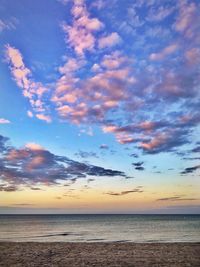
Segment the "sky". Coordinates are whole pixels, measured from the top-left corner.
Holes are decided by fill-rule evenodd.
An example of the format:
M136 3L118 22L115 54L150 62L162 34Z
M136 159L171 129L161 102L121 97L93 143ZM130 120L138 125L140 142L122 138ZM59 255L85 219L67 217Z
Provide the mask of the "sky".
M0 202L0 213L169 213L177 214L188 213L200 213L200 24L200 3L196 0L109 0L35 0L0 0Z

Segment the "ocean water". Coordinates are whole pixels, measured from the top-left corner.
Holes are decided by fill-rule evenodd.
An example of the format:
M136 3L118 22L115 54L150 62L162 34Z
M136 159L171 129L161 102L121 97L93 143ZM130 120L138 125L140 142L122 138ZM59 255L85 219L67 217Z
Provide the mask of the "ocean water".
M200 242L200 215L0 215L0 241L13 241L22 242L26 241L43 242L112 242L110 241L119 242Z

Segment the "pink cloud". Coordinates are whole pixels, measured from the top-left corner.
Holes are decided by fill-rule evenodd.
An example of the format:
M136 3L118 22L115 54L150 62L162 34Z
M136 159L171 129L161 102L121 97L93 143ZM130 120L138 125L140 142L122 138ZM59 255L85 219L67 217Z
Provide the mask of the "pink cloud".
M129 144L135 142L137 142L137 140L133 135L133 131L131 126L129 127L120 127L113 125L104 125L102 128L103 132L106 133L114 133L115 136L118 143L119 142L121 144Z
M161 144L160 140L154 140L149 143L143 143L143 141L140 145L140 147L144 149L145 150L151 150L157 147Z
M112 47L116 45L121 42L121 38L117 32L114 32L109 35L105 37L101 37L98 41L98 46L99 48Z
M7 124L12 123L10 121L4 118L0 118L0 124Z
M155 125L155 123L151 121L143 121L145 122L141 122L139 125L140 128L144 130L151 131L154 129Z
M101 122L106 116L109 111L117 107L121 101L123 101L127 96L126 91L126 87L133 85L135 81L131 75L131 70L129 66L130 61L117 50L110 55L106 55L99 64L94 65L91 70L91 76L82 80L77 77L77 71L87 64L84 59L69 58L63 66L59 68L61 75L56 84L56 89L51 100L56 104L58 113L62 118L77 124L89 122ZM93 74L94 71L98 73Z
M6 54L9 60L11 60L12 63L14 68L22 68L24 69L25 67L23 61L23 59L19 51L19 50L16 49L8 45L7 44L6 49L7 49Z
M161 52L157 53L152 53L149 58L154 61L158 61L164 59L165 57L170 55L176 51L177 51L177 50L179 46L176 44L172 44L164 48Z
M102 130L103 128L103 132L108 133L112 133L116 132L118 128L116 127L118 126L110 125L107 125L103 126Z
M96 31L100 30L103 26L103 23L102 23L96 18L89 19L87 15L85 15L81 17L76 21L78 25L78 26L83 27L84 27L90 31Z
M28 117L32 118L34 116L32 112L29 110L27 112Z
M101 63L102 66L108 69L116 69L120 67L125 63L128 63L128 59L124 56L123 57L119 51L116 51L114 52L113 53L109 55L105 55L103 58L102 62Z
M180 32L182 32L186 30L191 24L193 20L194 15L196 12L196 7L195 3L192 3L188 5L183 2L180 6L180 13L178 18L175 24L175 29Z
M83 56L86 49L87 50L92 51L94 47L95 43L95 37L89 32L84 28L80 29L75 26L71 27L72 26L63 25L63 29L68 35L68 37L67 42L73 47L75 51L78 55Z
M200 62L200 49L198 48L193 48L191 49L186 51L185 53L185 57L187 61L190 65L194 65L194 66Z
M44 150L44 148L40 145L36 143L28 143L24 146L27 148L31 150L37 150L35 151L40 150Z
M32 72L25 66L22 55L21 54L18 49L15 48L8 45L6 47L6 55L7 59L10 64L10 67L12 75L18 86L22 89L23 89L23 95L28 98L30 103L32 107L35 112L45 112L46 110L45 105L42 99L44 93L48 91L48 89L40 83L39 82L35 82L32 78ZM46 118L50 116L44 114L40 114L40 115L35 117L44 120L42 119ZM33 115L32 111L28 111L28 116L33 117Z
M103 23L96 18L90 18L90 15L86 8L84 1L74 1L74 5L72 8L71 12L74 17L73 25L71 26L68 25L64 23L62 27L64 31L67 35L66 42L70 44L70 45L75 51L79 56L84 56L85 51L91 51L94 49L95 45L96 39L93 33L93 32L98 31L104 26Z
M31 171L35 169L40 168L42 166L46 163L46 159L43 155L40 155L32 157L28 163L26 167L27 170Z
M46 123L50 123L52 120L50 116L49 115L41 114L37 114L35 115L38 119L48 122Z
M172 151L177 147L187 143L185 136L186 132L185 129L178 128L172 127L174 128L169 128L164 131L154 132L154 134L149 137L150 141L145 140L143 141L139 144L139 148L143 150L145 153L152 154L163 152L167 152Z
M15 161L20 159L27 158L29 155L28 151L25 149L16 150L18 149L13 149L9 151L6 156L6 159L10 161Z
M63 105L76 102L79 96L78 97L78 92L76 88L76 85L80 78L76 78L76 71L80 69L83 65L84 67L85 61L83 60L77 60L74 58L69 58L63 66L59 68L59 71L61 75L61 77L57 80L56 85L56 89L52 96L51 100L59 106L63 106Z
M132 143L136 141L135 138L132 138L134 137L128 134L123 133L121 134L117 134L116 137L117 141L121 144L128 144Z

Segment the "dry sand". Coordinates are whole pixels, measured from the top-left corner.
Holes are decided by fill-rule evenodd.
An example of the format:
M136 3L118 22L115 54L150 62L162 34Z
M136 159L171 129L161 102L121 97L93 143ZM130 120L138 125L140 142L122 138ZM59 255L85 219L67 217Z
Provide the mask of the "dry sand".
M36 266L46 266L50 267L54 266L71 267L81 267L83 266L88 267L92 266L105 267L116 267L120 266L127 267L131 266L140 267L147 267L145 266L153 267L157 266L158 267L167 266L172 267L176 266L183 267L200 267L200 243L167 243L157 244L159 243L149 244L123 243L32 243L12 243L2 242L0 245L0 266L6 266L10 267L17 266L29 267Z

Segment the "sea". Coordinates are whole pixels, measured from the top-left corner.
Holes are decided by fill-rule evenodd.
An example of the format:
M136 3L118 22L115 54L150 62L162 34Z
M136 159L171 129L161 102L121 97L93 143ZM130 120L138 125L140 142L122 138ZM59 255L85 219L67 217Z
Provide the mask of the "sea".
M0 215L0 241L23 242L134 242L138 243L165 242L200 242L200 215L117 215L104 215L99 215Z

